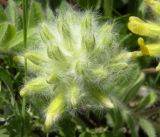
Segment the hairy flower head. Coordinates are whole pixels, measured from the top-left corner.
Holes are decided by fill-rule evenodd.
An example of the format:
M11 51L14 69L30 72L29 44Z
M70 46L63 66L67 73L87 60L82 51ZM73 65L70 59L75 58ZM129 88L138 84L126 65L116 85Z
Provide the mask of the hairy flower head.
M118 89L123 85L127 86L134 81L139 75L137 66L129 60L127 52L121 49L116 41L117 41L116 34L113 30L113 24L107 23L100 25L98 24L96 15L89 11L82 13L71 10L64 12L60 12L58 16L55 19L53 23L46 22L39 25L39 32L40 36L38 40L39 47L33 49L31 48L16 58L17 59L25 58L25 59L35 65L28 65L28 69L32 75L32 79L28 81L20 91L20 95L27 96L37 94L49 95L49 102L46 111L46 120L45 125L48 129L52 124L55 121L65 112L82 106L84 107L88 105L93 106L102 106L106 108L114 108L114 100L120 98L123 94L122 89L120 94Z

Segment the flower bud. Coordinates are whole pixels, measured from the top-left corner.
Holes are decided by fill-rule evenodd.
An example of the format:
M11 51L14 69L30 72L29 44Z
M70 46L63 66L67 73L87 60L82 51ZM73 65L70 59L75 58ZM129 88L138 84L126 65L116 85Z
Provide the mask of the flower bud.
M69 100L71 103L71 104L73 107L77 105L78 99L80 96L80 90L78 86L74 85L73 85L69 88L68 92L69 92L68 96Z
M61 50L58 46L54 45L50 46L48 46L47 50L48 56L51 60L52 59L59 61L64 61L65 59L63 54Z
M93 97L104 106L104 107L112 109L113 107L114 109L114 104L112 102L110 98L104 95L99 92L98 94L98 92L94 95L97 95Z
M80 75L84 73L84 64L79 61L78 61L75 66L75 69L76 73Z
M59 117L65 110L65 105L64 96L60 94L60 95L55 96L55 97L51 102L48 107L46 111L46 118L45 125L45 129L49 129L52 125L52 123L56 121Z
M34 79L26 84L24 87L24 88L21 89L20 94L22 96L24 96L40 92L43 92L48 90L48 85L45 80L45 78L37 78L35 79Z
M86 33L82 38L82 39L81 43L84 48L89 52L93 50L94 50L95 44L95 39L94 35L92 35L88 33Z
M89 32L92 30L93 24L93 19L94 21L93 16L92 14L88 12L83 18L82 22L81 23L81 29L83 30L81 30L84 34L86 31Z
M52 32L51 32L49 27L47 26L49 25L43 24L41 26L41 31L40 32L42 40L47 43L53 40L54 40L54 36Z
M69 21L67 22L64 18L59 18L56 23L58 23L56 25L59 33L62 38L63 38L64 42L63 44L64 48L66 48L68 50L72 50L72 48L74 48L73 44L74 42L72 38L71 27L72 26L69 26L68 22L71 22Z
M41 54L38 52L28 52L24 54L25 58L26 58L32 62L33 63L37 65L42 64L40 63L46 62L45 56Z
M111 46L109 45L113 42L113 38L114 40L112 29L113 31L113 23L112 25L110 24L106 24L102 26L99 31L100 41L99 45L100 45L102 49L107 46ZM106 35L107 33L107 37Z
M58 80L58 78L57 74L53 73L52 74L48 76L47 81L47 83L51 84L55 84Z
M27 68L29 72L38 72L40 68L39 66L33 63L29 60L27 58ZM22 56L16 56L12 59L14 59L14 61L20 63L23 67L25 64L25 58Z
M96 101L102 104L104 107L109 108L114 108L114 104L112 103L111 99L104 94L103 91L102 91L97 87L96 86L91 84L92 83L88 83L88 89L90 90L87 90L91 93L90 94L95 100Z

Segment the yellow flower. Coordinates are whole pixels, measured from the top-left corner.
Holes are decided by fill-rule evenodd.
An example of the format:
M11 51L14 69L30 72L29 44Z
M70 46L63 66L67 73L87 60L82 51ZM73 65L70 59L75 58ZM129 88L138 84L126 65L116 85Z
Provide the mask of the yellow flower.
M138 41L137 41L139 46L140 46L141 51L135 51L130 53L132 57L144 56L149 55L147 56L159 57L160 55L160 43L154 43L146 44L144 43L144 39L140 37L139 39L138 37Z
M130 31L136 34L144 36L154 37L158 38L156 37L160 37L160 25L159 25L155 23L150 22L146 22L137 17L131 16L129 19L128 27Z
M137 42L138 42L138 44L140 47L141 51L143 55L150 55L148 48L145 46L144 39L140 37Z
M154 38L159 38L160 30L160 25L158 24L147 21L143 21L143 20L137 17L131 16L129 19L128 27L130 31L134 33L142 36L146 36ZM129 52L127 55L132 58L149 55L150 56L159 57L160 55L160 43L155 43L145 44L143 38L139 38L138 40L138 44L140 47L141 51L139 51ZM156 0L144 0L147 5L158 15L160 15L160 2ZM160 62L155 69L156 71L160 71Z
M159 16L160 14L160 2L159 2L155 0L145 0L146 4L151 7L154 12L155 10L155 14L156 12Z

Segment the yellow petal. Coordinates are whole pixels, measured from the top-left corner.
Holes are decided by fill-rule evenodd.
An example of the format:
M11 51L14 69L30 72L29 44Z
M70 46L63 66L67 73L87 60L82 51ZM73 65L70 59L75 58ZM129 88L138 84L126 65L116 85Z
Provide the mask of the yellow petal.
M138 38L138 45L140 46L142 54L145 55L149 55L149 51L145 45L143 38L139 37L141 38Z

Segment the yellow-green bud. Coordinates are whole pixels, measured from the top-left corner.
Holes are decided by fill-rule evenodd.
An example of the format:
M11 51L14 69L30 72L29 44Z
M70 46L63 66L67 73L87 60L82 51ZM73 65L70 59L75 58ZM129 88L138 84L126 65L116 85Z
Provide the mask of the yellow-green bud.
M47 43L54 39L54 36L52 32L51 32L46 24L42 24L41 27L41 31L40 32L42 40L46 41Z
M24 88L21 89L20 94L22 96L24 96L37 93L40 92L44 92L48 90L49 90L48 87L48 85L46 81L45 82L45 78L37 78L35 79L34 79L26 84L24 87Z
M52 123L56 121L65 110L65 105L64 96L60 94L54 97L54 98L49 105L46 111L46 115L45 128L47 130L51 127Z
M24 56L26 58L32 62L33 63L37 65L42 64L40 63L45 63L47 59L45 59L46 57L42 54L38 52L33 52L35 51L31 52L32 51L25 53Z
M55 46L48 46L47 50L48 56L49 58L59 61L64 61L65 60L64 55L61 50L58 46L54 45Z
M82 30L80 31L84 31L83 30L90 32L92 30L93 24L94 19L92 14L90 12L86 13L86 14L83 18L81 24L81 26ZM81 32L83 33L85 32Z
M78 98L80 98L80 90L78 86L77 85L73 85L68 89L69 95L68 93L68 98L71 103L71 104L73 107L77 105L78 101Z
M58 82L58 77L56 73L55 75L54 71L52 74L48 76L47 81L48 83L52 84L56 84L57 80Z
M35 72L39 71L40 68L41 67L35 64L29 60L27 58L27 68L29 72ZM17 62L23 66L24 66L25 62L25 58L22 56L14 56L14 58L13 58L15 62Z
M92 52L90 51L94 50L95 44L95 36L91 34L87 33L83 35L85 36L82 37L82 47L83 45L85 49L89 52Z

